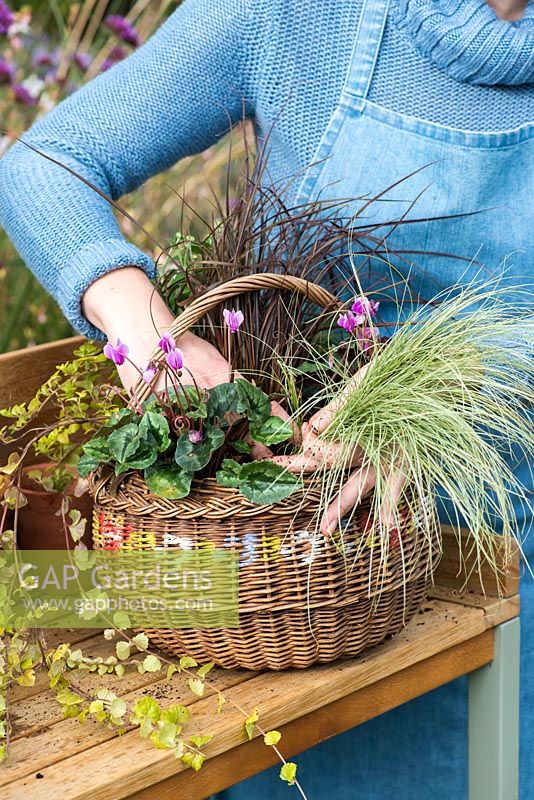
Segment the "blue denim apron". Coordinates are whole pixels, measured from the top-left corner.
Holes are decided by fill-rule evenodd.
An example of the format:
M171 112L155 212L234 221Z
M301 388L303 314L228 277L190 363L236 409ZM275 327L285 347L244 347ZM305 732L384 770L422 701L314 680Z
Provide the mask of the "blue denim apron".
M482 212L452 219L400 226L391 234L391 250L403 251L413 299L434 297L439 290L469 281L494 279L502 284L528 284L534 292L534 262L531 250L534 226L534 124L509 131L482 132L458 130L394 112L369 101L367 97L388 11L388 0L367 0L363 9L344 90L312 162L299 187L296 200L374 197L406 176L411 175L365 209L362 224L381 223L401 217L419 197L409 216L421 218ZM337 798L344 800L415 800L431 796L433 800L465 800L467 796L467 691L464 677L295 757L301 782L310 800ZM522 583L521 800L534 800L534 581L524 574ZM297 793L281 784L276 767L217 795L218 800L282 800ZM393 278L383 258L367 262L361 279L365 288L377 292L383 284L381 313L392 322L397 318L389 286ZM513 465L516 473L532 492L529 464ZM527 532L533 529L532 516L518 508L518 527ZM417 255L412 251L430 251L463 256L465 260ZM525 553L534 566L533 536L525 541ZM398 285L399 269L393 276Z

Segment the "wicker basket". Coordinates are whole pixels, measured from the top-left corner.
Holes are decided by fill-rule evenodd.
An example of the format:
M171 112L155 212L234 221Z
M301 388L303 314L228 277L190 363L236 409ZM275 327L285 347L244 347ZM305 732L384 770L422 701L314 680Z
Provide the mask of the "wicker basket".
M223 488L212 478L194 482L192 492L185 500L173 501L151 495L141 475L135 472L118 481L108 469L95 479L94 542L95 549L124 546L144 549L163 548L230 548L239 555L239 626L235 628L213 628L145 629L153 644L169 654L194 656L199 662L212 661L226 668L281 669L331 661L343 656L353 656L398 632L421 606L431 579L429 563L437 564L438 530L432 540L422 526L420 513L401 509L402 527L383 564L369 534L369 500L361 503L353 525L345 530L343 550L316 532L317 509L322 491L317 477L306 480L303 490L272 506L256 506L245 499L236 489ZM267 287L299 290L322 307L335 307L335 298L320 287L297 278L265 273L237 279L211 290L190 305L170 330L178 337L207 310L238 293Z

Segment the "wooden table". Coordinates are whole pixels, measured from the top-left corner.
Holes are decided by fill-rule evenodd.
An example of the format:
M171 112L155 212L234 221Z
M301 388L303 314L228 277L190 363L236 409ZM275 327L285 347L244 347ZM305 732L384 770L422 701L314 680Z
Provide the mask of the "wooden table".
M287 758L462 675L470 673L470 800L513 800L517 795L518 615L519 605L516 593L499 601L470 591L462 595L438 584L431 598L399 636L359 657L301 671L292 670L279 673L217 670L210 674L218 687L247 710L258 704L262 725L282 731L281 750ZM0 769L0 795L3 800L57 800L118 800L125 797L134 800L200 800L278 762L275 754L259 737L247 742L243 729L243 717L228 704L215 717L216 697L208 691L203 698L193 697L178 675L169 682L152 674L132 673L121 679L86 676L91 685L107 685L123 697L137 697L142 689L154 694L166 704L177 702L194 705L192 732L213 732L214 740L205 748L209 759L198 774L189 770L168 751L156 750L133 729L121 736L97 723L62 719L60 709L41 674L33 688L15 688L10 701L13 732L10 760ZM110 655L115 647L96 631L50 632L51 643L67 640L79 644L85 655ZM300 776L305 787L305 772Z
M495 579L488 573L485 579L486 598L481 594L478 579L472 575L461 594L457 587L464 582L459 566L458 549L449 531L445 531L445 552L431 597L402 633L360 657L302 671L256 672L215 670L210 674L218 687L247 710L258 704L263 727L282 731L281 750L287 759L322 741L381 714L462 675L469 674L469 800L516 800L517 794L519 661L518 555L502 577L500 589L504 599L498 599ZM179 702L195 706L191 731L215 734L205 751L209 758L199 774L190 771L168 751L155 749L132 730L119 737L114 731L90 721L81 726L77 721L62 719L60 710L41 673L34 687L14 689L11 696L12 742L10 759L0 768L0 797L5 800L118 800L125 797L134 800L200 800L278 762L276 755L259 737L247 742L242 717L228 702L217 717L214 691L196 699L177 675L169 683L154 674L131 673L118 682L116 678L87 676L92 685L107 685L124 697L137 697L143 688L170 703ZM0 356L0 406L29 397L48 370L72 351L72 341L31 349L26 356ZM95 631L49 632L50 644L66 640L79 644L86 655L111 654L115 646ZM299 776L305 789L305 773Z

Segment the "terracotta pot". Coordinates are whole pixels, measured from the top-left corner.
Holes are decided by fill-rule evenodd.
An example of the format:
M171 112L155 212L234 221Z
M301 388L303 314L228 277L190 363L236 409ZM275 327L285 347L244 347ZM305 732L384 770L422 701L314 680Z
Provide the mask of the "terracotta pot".
M45 471L51 464L37 464L22 468L21 487L28 503L19 509L18 515L17 536L18 546L25 550L56 550L73 549L74 543L70 536L66 536L61 516L56 515L61 506L64 495L70 496L70 509L77 509L87 521L85 532L81 540L88 548L92 547L91 524L93 505L93 500L90 494L86 493L79 497L74 497L74 488L76 484L76 479L63 493L43 491L40 485L27 476L28 471L37 470Z

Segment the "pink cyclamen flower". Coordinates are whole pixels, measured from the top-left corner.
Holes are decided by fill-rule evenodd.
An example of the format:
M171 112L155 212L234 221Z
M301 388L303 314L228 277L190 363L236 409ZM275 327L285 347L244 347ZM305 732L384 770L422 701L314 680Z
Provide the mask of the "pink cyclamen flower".
M149 362L143 369L142 373L143 381L148 384L151 384L156 375L158 370L153 364Z
M113 346L110 341L105 345L103 351L105 356L119 366L123 365L129 352L128 346L119 339L117 339L117 345Z
M6 3L5 0L0 0L0 35L6 35L8 31L14 20L14 16L11 10Z
M104 22L105 26L125 42L135 47L139 46L140 42L140 38L139 35L132 24L124 17L120 15L108 15Z
M190 442L193 443L199 443L203 441L203 435L202 431L198 430L190 430L188 433L188 437Z
M232 333L236 333L242 324L244 320L244 316L242 312L234 309L230 310L228 309L224 309L223 312L224 321Z
M0 83L10 83L13 77L15 70L14 66L5 60L0 58Z
M38 98L31 94L26 87L20 84L14 84L12 87L13 93L16 101L21 103L29 107L33 107L37 105L38 101Z
M166 359L167 363L173 370L180 371L183 367L183 355L182 351L177 348L167 353Z
M360 348L364 351L369 350L374 348L379 338L380 333L378 328L374 327L360 327L356 330L356 334Z
M165 332L161 338L158 343L159 346L163 352L168 353L176 349L176 344L174 338L171 333Z
M337 321L338 326L350 333L354 331L359 324L357 319L353 313L350 310L343 314L340 315Z
M367 320L376 316L380 303L376 301L372 301L364 296L360 296L362 297L356 298L352 306L352 313L357 317L358 324L362 324Z

